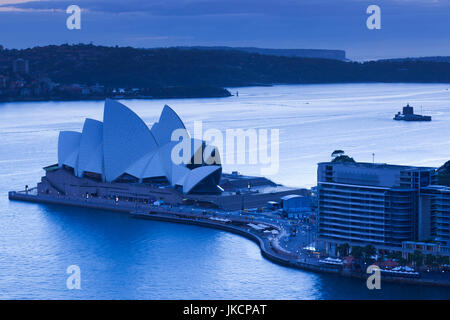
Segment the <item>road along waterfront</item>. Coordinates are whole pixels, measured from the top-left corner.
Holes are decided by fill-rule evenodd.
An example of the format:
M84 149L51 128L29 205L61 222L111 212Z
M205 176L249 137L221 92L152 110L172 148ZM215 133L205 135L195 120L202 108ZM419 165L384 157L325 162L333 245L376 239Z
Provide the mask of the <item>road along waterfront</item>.
M80 200L76 198L61 195L57 196L37 195L28 191L12 192L8 194L10 200L14 200L57 204L112 211L125 212L136 218L194 225L222 230L243 236L258 244L262 255L268 260L287 267L317 272L331 273L347 277L366 279L368 275L364 271L358 272L346 269L339 265L323 263L318 256L305 249L308 244L303 237L291 237L289 231L290 227L289 220L280 218L269 218L263 214L259 217L243 215L237 212L229 212L218 210L207 210L189 206L143 205L132 202L117 202L113 200L92 198ZM408 284L432 285L450 287L450 277L435 279L431 278L425 279L383 275L383 281ZM285 249L280 245L281 241L286 244ZM287 248L295 248L290 250Z

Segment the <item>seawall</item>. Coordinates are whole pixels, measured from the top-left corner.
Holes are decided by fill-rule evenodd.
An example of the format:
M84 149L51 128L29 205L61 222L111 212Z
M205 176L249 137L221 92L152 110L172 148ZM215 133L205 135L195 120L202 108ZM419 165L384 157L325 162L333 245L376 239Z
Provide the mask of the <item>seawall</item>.
M83 200L69 199L65 197L56 198L52 196L26 194L12 191L8 195L10 200L74 206L95 209L128 213L135 218L186 224L217 229L233 233L244 237L256 243L260 248L262 256L268 260L283 266L307 271L327 273L335 274L350 278L355 278L365 280L368 274L351 272L339 266L328 265L324 264L315 264L299 261L299 260L276 252L269 240L247 229L229 224L213 221L199 216L183 217L188 215L184 212L176 211L169 208L152 208L151 213L138 212L134 206L122 206L117 204L101 202L96 203L90 200ZM413 278L391 277L383 275L382 280L388 282L406 284L442 286L450 287L450 282L440 282L428 279ZM242 222L250 222L246 220L235 220Z

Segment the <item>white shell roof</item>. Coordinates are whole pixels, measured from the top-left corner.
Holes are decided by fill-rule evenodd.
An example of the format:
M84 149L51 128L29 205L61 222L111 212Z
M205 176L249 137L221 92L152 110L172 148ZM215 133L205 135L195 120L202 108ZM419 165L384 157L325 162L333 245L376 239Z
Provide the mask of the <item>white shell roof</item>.
M157 150L156 149L149 152L142 157L131 165L125 172L135 177L142 177L143 173L147 166L149 162L150 162L157 152Z
M162 161L160 154L160 152L157 152L147 165L142 175L142 179L155 177L159 177L166 176L166 173L163 168Z
M97 173L102 174L103 170L102 166L103 162L103 148L102 144L103 140L103 126L102 122L95 120L87 118L84 124L79 147L78 162L76 169L77 176L81 177L85 171Z
M103 123L92 119L86 119L82 132L64 131L60 132L58 144L58 166L66 165L72 167L78 177L82 177L86 171L100 174L105 182L112 182L125 173L137 177L141 183L144 178L165 177L173 186L177 185L182 186L184 193L188 193L197 185L212 174L216 174L221 167L216 165L198 167L191 170L184 163L176 164L172 161L171 155L173 147L180 142L171 140L172 130L181 129L186 130L184 124L175 112L169 107L165 105L158 123L155 123L151 131L147 126L134 112L119 102L107 99L105 103ZM198 147L203 142L191 139L191 153L200 152ZM189 137L187 130L185 135Z
M147 126L137 115L124 105L114 100L107 99L105 103L103 127L103 134L104 170L106 181L110 182L114 180L124 173L129 166L151 151L157 149L157 144L152 134Z
M171 138L173 131L178 129L182 129L186 130L184 124L176 113L169 106L165 105L161 114L160 118L158 122L154 124L151 130L156 140L160 146L172 141ZM187 130L186 133L188 135Z
M172 165L171 184L174 185L178 185L183 186L184 183L187 177L191 170L182 165Z
M72 131L62 131L59 133L58 144L58 166L67 165L75 168L77 159L78 152L78 148L80 143L81 137L81 133Z

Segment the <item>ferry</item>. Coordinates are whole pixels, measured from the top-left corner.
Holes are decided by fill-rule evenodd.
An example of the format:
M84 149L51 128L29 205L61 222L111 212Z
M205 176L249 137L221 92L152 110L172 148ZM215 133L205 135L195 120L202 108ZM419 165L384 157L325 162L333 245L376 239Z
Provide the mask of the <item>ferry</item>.
M384 274L392 276L406 277L411 278L418 278L420 277L420 273L414 270L414 269L407 266L399 266L392 269L381 269L381 273Z
M319 263L327 264L332 265L343 265L343 263L341 259L328 257L327 258L319 260Z

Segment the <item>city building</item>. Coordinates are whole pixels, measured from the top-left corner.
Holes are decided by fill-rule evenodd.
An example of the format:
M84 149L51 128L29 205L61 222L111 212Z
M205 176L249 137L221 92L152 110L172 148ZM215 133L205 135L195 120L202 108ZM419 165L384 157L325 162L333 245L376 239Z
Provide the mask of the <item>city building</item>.
M319 242L323 250L331 254L336 254L337 245L347 243L351 246L362 246L370 244L378 249L400 251L403 242L421 240L429 235L431 227L430 212L429 206L422 196L423 188L435 183L435 168L381 164L334 161L318 164L318 212L319 217L318 228Z
M424 235L420 238L425 239L429 238L446 246L450 246L450 187L435 185L432 185L422 188L422 206L424 213L423 215L427 218L423 223L424 225Z
M283 213L289 218L303 218L311 214L311 204L310 197L301 196L294 194L292 195L286 195L281 198L282 202L281 205Z
M425 255L431 254L437 256L450 256L450 247L443 245L439 243L426 242L414 241L406 241L402 243L402 255L404 258L408 258L408 256L413 254L418 251Z

